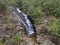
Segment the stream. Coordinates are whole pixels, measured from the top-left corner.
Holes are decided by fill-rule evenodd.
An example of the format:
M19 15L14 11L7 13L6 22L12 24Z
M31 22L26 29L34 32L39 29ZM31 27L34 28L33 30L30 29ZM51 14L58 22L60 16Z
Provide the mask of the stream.
M31 22L26 14L25 14L17 7L13 7L13 13L16 18L17 18L18 22L23 23L23 24L26 29L26 33L30 35L30 34L34 34L34 32L35 34L34 29Z

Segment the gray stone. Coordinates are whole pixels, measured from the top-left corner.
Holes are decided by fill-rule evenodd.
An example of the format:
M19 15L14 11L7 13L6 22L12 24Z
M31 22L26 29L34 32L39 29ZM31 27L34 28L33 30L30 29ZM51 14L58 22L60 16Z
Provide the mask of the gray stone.
M48 40L43 41L43 43L39 45L56 45L54 43L47 39Z

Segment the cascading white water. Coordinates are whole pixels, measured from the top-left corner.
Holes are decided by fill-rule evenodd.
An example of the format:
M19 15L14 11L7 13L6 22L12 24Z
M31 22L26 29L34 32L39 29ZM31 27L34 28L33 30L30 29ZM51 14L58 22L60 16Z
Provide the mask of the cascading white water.
M22 22L26 29L27 34L34 34L34 32L35 34L34 29L31 22L30 21L27 15L22 12L21 11L19 8L15 7L13 9L13 13L16 18L17 18L19 22ZM20 17L23 16L24 20ZM21 14L21 16L18 15Z

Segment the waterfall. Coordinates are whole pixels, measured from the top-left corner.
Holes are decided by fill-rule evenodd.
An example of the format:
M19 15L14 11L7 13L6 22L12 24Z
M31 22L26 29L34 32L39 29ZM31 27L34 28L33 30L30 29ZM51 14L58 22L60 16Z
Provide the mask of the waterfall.
M34 34L34 32L35 34L34 29L31 22L26 14L23 13L19 8L15 7L13 9L13 15L17 18L19 22L23 23L23 24L26 29L27 34Z

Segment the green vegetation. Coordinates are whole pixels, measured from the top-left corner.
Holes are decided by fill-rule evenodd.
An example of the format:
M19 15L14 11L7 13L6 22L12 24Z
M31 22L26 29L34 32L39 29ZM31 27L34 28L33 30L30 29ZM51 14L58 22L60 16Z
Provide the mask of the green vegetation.
M12 42L11 41L11 39L9 35L8 34L5 38L5 42L8 43Z
M7 43L11 43L13 40L16 44L17 43L20 41L19 34L17 33L12 36L12 37L8 35L5 37L5 42Z
M16 6L16 2L19 0L1 0L1 3L2 1L5 5L9 6L7 5L11 5L11 6L15 4Z
M2 40L4 39L0 38L0 45L3 45Z
M60 16L60 0L46 0L42 2L42 7L44 12L46 12L46 14L56 16Z
M6 5L1 2L0 3L0 13L4 13L6 10Z
M56 18L52 18L54 19L50 22L49 23L49 27L48 32L55 36L60 36L60 20Z
M39 20L37 19L44 14L47 15L47 14L50 15L59 16L60 14L60 1L58 0L21 0L17 2L17 3L21 10L23 10L23 12L24 12L30 16L33 21L35 20Z
M10 6L8 5L12 6L16 5L16 6L20 7L21 10L31 17L32 20L34 21L38 20L38 18L44 14L48 15L46 14L50 15L59 16L60 14L60 0L4 0L1 2L4 2L4 4Z
M17 33L12 37L15 43L18 43L20 41L19 34Z
M11 29L13 25L12 21L13 23L13 21L11 17L13 16L10 15L8 16L6 16L6 18L7 22L6 22L8 26L8 28L10 28Z
M28 15L30 16L33 21L37 21L39 17L43 15L43 13L41 7L38 3L40 3L36 0L19 0L21 1L17 2L18 7L20 7L20 9Z

